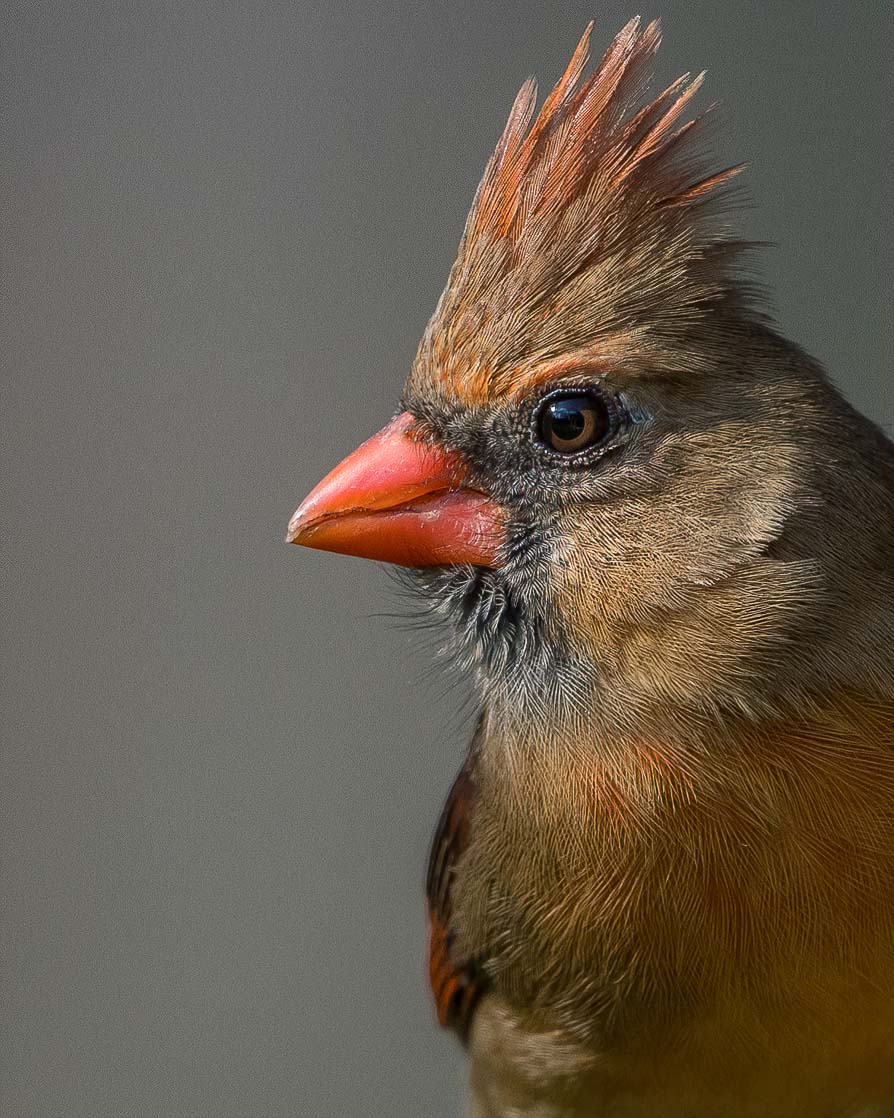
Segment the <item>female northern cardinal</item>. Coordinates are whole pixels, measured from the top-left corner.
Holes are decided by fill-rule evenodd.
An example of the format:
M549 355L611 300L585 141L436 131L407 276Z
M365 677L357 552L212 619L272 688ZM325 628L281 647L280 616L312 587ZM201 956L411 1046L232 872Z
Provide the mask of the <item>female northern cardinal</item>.
M468 758L449 796L433 846L428 883L432 982L440 1019L468 1042L476 1116L691 1118L852 1118L894 1113L894 446L839 396L812 359L775 332L736 270L741 248L719 219L718 201L736 168L709 174L692 147L699 128L680 121L700 81L680 80L643 108L636 107L660 33L632 22L617 36L594 73L582 80L589 30L533 123L534 85L524 84L476 195L449 282L422 340L396 419L339 465L299 507L289 529L292 542L407 565L452 631L452 652L476 678L482 713Z

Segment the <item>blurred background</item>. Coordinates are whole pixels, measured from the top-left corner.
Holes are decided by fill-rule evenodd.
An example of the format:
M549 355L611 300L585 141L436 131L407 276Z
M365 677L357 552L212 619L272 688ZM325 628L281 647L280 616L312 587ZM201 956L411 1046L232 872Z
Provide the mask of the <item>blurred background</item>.
M4 303L2 446L5 485L2 848L3 1023L0 1113L11 1118L451 1117L460 1113L464 1079L459 1048L434 1026L424 978L423 876L428 840L470 731L461 689L446 689L421 641L382 615L402 608L384 572L373 564L285 547L281 537L294 506L328 468L390 417L421 331L445 279L473 191L518 85L531 72L549 89L592 15L596 53L637 8L631 3L213 3L31 3L7 6L2 48ZM642 11L665 22L659 79L708 68L703 105L719 99L718 160L750 160L745 234L774 243L761 256L782 329L820 358L857 405L892 430L891 324L892 6L663 0Z

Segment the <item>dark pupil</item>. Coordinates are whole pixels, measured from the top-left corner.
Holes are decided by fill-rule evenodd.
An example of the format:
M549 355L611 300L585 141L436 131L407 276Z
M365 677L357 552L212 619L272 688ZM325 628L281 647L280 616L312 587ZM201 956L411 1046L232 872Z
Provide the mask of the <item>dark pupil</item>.
M564 455L571 455L594 446L606 437L610 428L610 414L604 401L593 392L557 393L546 399L539 414L538 435L541 442L553 450Z
M570 398L551 402L549 406L549 417L548 422L549 432L555 442L573 442L583 434L586 426L587 418L585 413L592 409L592 404L585 398Z

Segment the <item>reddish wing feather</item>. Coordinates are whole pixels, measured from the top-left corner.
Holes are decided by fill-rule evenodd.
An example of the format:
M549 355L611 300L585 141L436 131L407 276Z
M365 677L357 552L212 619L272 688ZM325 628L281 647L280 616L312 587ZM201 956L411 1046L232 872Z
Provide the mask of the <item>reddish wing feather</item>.
M429 934L429 978L436 1005L438 1020L442 1026L455 1030L462 1040L466 1040L475 1008L485 988L485 977L474 961L457 959L454 949L454 934L452 923L451 887L456 866L466 847L475 792L474 753L470 752L450 791L437 827L430 855L427 879L427 891Z

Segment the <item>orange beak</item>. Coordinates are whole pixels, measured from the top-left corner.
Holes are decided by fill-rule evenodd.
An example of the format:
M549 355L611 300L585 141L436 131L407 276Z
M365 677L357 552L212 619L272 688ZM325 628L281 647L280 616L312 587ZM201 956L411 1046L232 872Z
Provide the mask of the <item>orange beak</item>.
M412 434L413 417L405 411L347 457L314 488L292 516L285 541L304 546L383 561L409 567L424 567L467 563L494 568L504 534L501 508L483 494L463 486L465 471L460 455L418 441Z

